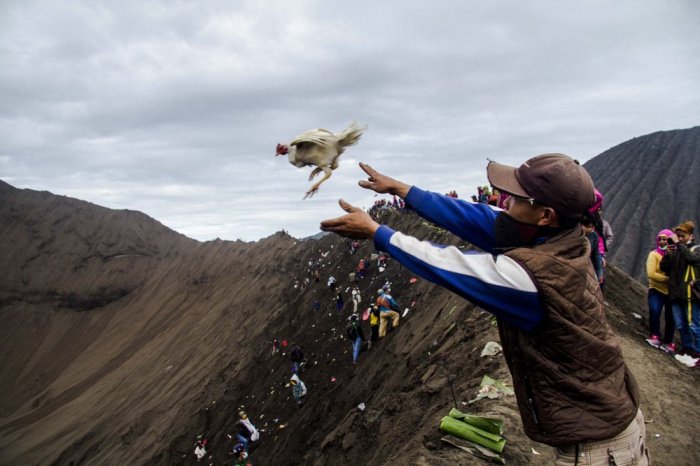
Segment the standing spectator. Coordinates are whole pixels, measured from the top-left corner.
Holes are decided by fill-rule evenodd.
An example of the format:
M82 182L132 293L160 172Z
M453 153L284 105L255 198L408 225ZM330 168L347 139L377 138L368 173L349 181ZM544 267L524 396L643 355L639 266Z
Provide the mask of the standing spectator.
M591 246L590 256L599 284L603 285L604 279L604 270L602 257L598 248L598 236L595 230L592 219L589 217L584 217L581 223L584 234L589 241Z
M272 355L276 354L279 350L279 343L278 339L274 338L272 344Z
M603 210L602 206L603 204L604 196L596 188L595 193L595 201L593 205L589 210L589 214L593 220L595 230L598 236L598 248L603 258L603 265L606 266L606 258L609 247L612 243L614 237L610 224L602 218Z
M396 310L400 308L391 295L385 292L383 288L378 289L378 296L376 304L380 312L380 319L379 338L382 338L386 336L388 321L390 318L392 321L392 328L398 327L400 319L400 315Z
M607 254L610 250L614 240L614 236L612 228L609 222L603 218L602 220L603 226L603 238L605 242L605 247L606 249L605 254L607 257ZM602 215L602 206L599 210L600 215Z
M489 199L490 194L489 189L487 186L485 186L481 188L479 198L479 202L482 203L487 204Z
M353 313L348 320L350 321L346 330L347 338L352 342L353 346L353 365L357 364L357 360L362 346L362 343L365 339L357 314Z
M361 294L359 289L357 285L354 285L351 293L353 304L353 313L357 313L357 310L359 305L361 301Z
M332 275L330 275L327 284L328 288L332 290L335 287L336 281L335 277Z
M661 270L669 276L668 288L675 324L680 333L682 347L680 353L675 356L678 361L688 366L696 366L700 358L700 305L694 296L690 288L690 283L700 277L700 248L694 242L694 222L687 221L674 228L674 234L669 237L669 247L674 249L668 251L662 260L660 266Z
M489 196L488 200L488 204L493 206L497 206L499 201L499 192L498 190L494 188Z
M675 326L672 310L668 295L668 276L660 270L660 264L668 249L668 238L674 234L671 230L663 229L658 234L656 240L656 249L650 251L646 263L646 271L648 278L648 300L650 337L646 340L651 346L662 349L671 354L675 353L675 345L673 341ZM663 339L661 339L660 320L662 309L664 313L664 332Z
M299 407L303 406L304 398L307 394L307 389L303 381L299 378L297 374L293 374L290 380L293 396Z
M593 182L585 170L564 154L545 154L529 159L518 168L490 162L487 168L488 179L494 187L511 195L503 212L481 204L471 204L422 190L384 175L365 164L359 165L368 175L359 185L379 193L392 193L402 198L419 215L481 249L485 253L465 252L454 246L433 245L379 224L361 210L341 200L340 205L347 215L321 222L321 229L353 238L373 239L377 249L385 251L413 272L462 296L496 316L504 356L509 368L524 430L531 439L555 447L556 465L595 464L633 464L647 466L649 462L643 414L639 408L640 394L635 380L624 361L619 343L606 320L603 297L590 261L589 248L579 222L595 198Z
M243 410L239 412L240 419L236 423L237 440L244 446L246 452L248 452L250 448L250 443L258 440L260 436L259 432L248 418L247 414Z

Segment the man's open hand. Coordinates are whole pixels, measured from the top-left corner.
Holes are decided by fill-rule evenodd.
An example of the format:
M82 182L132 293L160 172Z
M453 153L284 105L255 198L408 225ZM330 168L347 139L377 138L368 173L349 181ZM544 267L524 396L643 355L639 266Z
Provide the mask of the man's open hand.
M340 207L348 213L345 215L334 219L330 219L322 221L320 227L322 231L333 232L352 239L371 239L380 225L370 217L368 213L357 207L353 206L341 199L339 202Z

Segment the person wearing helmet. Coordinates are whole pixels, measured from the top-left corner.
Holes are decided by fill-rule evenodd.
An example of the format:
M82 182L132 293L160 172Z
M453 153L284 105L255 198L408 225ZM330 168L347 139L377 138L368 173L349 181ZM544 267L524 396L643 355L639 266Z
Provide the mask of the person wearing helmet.
M625 363L620 346L606 319L603 296L590 259L590 245L579 222L595 201L594 186L589 174L571 158L562 154L544 154L531 158L517 168L490 161L487 167L487 176L492 186L508 196L503 210L484 204L474 204L417 188L384 175L365 164L359 164L369 177L359 185L376 192L398 195L420 216L485 251L463 251L454 246L437 245L415 238L379 224L361 209L340 200L339 204L347 215L321 222L321 229L355 239L373 239L377 249L383 251L421 277L447 288L496 316L504 356L511 373L518 406L525 433L532 439L555 447L556 465L595 464L649 464L644 422L637 383Z

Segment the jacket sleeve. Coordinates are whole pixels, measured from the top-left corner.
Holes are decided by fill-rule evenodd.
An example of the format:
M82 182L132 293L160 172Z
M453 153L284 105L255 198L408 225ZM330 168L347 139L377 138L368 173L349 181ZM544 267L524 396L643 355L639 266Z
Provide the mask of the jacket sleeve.
M660 271L660 261L661 257L653 251L648 255L646 263L646 273L649 278L659 282L668 282L668 276Z
M473 203L443 195L421 190L420 188L413 186L406 197L406 202L422 217L442 228L446 229L466 241L487 252L492 252L495 244L494 229L495 219L501 209L481 203Z
M677 249L677 253L687 262L693 265L700 265L700 246L696 245L689 248L684 244L678 244Z
M603 232L605 241L608 248L613 244L614 238L613 230L612 229L609 222L605 220L603 220Z
M542 318L543 313L538 292L535 284L527 271L514 260L504 255L494 256L490 254L469 252L464 253L454 246L442 247L394 231L383 224L377 231L374 239L377 249L388 252L397 260L421 277L446 288L471 301L493 314L526 331L532 330Z

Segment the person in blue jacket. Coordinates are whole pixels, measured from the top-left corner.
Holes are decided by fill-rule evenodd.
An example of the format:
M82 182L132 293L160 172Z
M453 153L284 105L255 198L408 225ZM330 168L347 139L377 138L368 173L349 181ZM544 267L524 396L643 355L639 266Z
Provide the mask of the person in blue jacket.
M383 251L415 273L462 296L496 316L504 356L510 372L524 430L531 439L554 446L557 465L626 464L649 465L638 387L622 356L621 348L606 319L604 299L590 259L591 247L581 228L581 220L595 200L593 182L585 169L568 156L561 154L544 154L531 158L516 168L490 161L487 167L488 181L500 192L509 195L503 210L486 204L476 204L422 190L384 175L365 164L359 164L369 177L359 185L376 192L397 195L420 216L460 237L483 251L465 251L453 246L438 245L409 236L374 221L366 212L340 199L339 205L348 214L321 222L321 229L355 239L373 239L376 249Z

